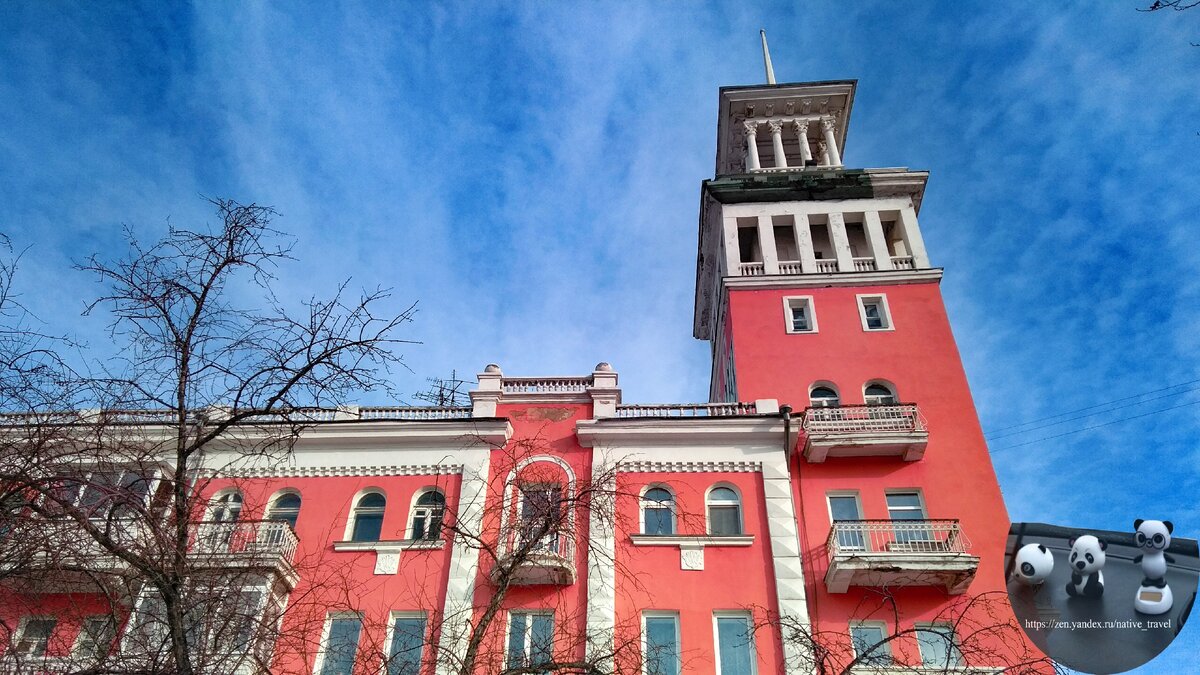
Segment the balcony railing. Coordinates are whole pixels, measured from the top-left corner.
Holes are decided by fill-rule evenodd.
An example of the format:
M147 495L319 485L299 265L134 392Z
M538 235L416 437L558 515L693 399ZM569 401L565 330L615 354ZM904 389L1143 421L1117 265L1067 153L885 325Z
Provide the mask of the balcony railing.
M816 265L816 271L819 273L833 273L838 272L838 263L836 259L818 259L815 261Z
M849 586L944 586L951 595L964 592L977 571L979 558L968 553L971 545L957 520L834 520L826 545L830 562L826 577L827 589L833 593L845 593Z
M556 394L585 393L593 381L591 377L504 377L502 381L502 390L504 394Z
M463 419L471 417L473 410L469 407L363 407L358 409L358 420L399 420L403 421L416 420Z
M893 404L811 407L805 410L802 427L806 435L805 456L809 461L820 462L828 456L868 456L901 455L907 462L922 458L928 439L927 425L917 405L906 403Z
M891 256L892 267L897 270L911 270L915 269L915 264L912 256Z
M856 257L852 259L854 271L864 272L875 271L876 269L876 263L874 257Z
M511 582L516 585L569 585L575 582L575 541L570 531L550 532L543 535L528 548L522 560L517 563L513 571ZM516 530L509 534L506 558L510 558L523 548L528 534L520 530Z
M802 266L800 261L779 261L779 273L790 275L803 273Z
M193 554L197 557L226 558L234 560L273 562L279 560L289 565L293 562L298 540L290 525L286 522L276 520L227 522L209 521L196 523L192 526L193 538Z
M625 404L616 406L616 417L620 418L697 417L717 417L751 415L757 414L755 403L736 402L732 403L665 404Z
M739 276L761 276L765 274L765 266L763 262L744 262L739 264Z

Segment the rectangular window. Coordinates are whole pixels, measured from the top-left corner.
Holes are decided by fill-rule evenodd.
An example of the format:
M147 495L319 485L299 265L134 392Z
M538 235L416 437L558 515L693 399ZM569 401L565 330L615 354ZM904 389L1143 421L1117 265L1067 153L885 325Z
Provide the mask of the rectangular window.
M877 622L866 622L862 623L851 624L850 631L855 657L862 657L859 663L863 665L880 666L891 666L893 662L889 643L886 641L887 637L884 624Z
M793 296L783 298L785 315L785 326L787 334L804 333L817 333L817 325L812 296Z
M755 675L755 653L751 620L748 614L740 612L722 612L714 614L717 654L717 675Z
M929 667L944 668L954 668L963 666L963 659L957 642L957 638L951 625L947 624L927 624L917 626L916 636L918 641L922 664Z
M395 613L393 616L387 666L387 675L420 675L422 655L425 642L426 620L424 614L414 613Z
M115 626L111 618L107 616L93 616L86 619L77 638L73 651L75 657L89 663L93 663L101 660L109 654L116 634Z
M318 666L315 671L320 675L348 675L352 674L362 624L361 617L356 615L338 614L331 614L327 620L325 632L326 636L323 642L321 652L318 656Z
M843 493L844 494L827 494L831 519L835 524L839 521L861 521L862 515L857 494ZM854 524L843 524L838 531L837 538L839 548L845 550L865 550L865 543L863 531L855 528Z
M893 525L895 543L911 545L915 542L922 542L927 543L933 540L933 534L925 524L907 523L902 521L923 521L927 519L920 492L914 491L899 491L886 493L889 518L893 521L901 521Z
M522 495L520 512L521 520L521 537L538 537L535 550L558 554L562 553L560 535L565 533L561 486L554 484L533 484L520 487Z
M553 614L541 612L510 612L507 660L507 668L521 668L532 667L553 662Z
M643 616L644 630L644 672L648 675L679 675L681 671L681 657L679 619L678 614L663 612L644 612Z
M27 657L41 657L45 655L49 645L49 641L57 622L55 618L41 617L26 618L22 625L19 636L15 641L15 652Z
M864 330L871 331L889 331L894 329L888 306L886 295L857 295L860 316Z

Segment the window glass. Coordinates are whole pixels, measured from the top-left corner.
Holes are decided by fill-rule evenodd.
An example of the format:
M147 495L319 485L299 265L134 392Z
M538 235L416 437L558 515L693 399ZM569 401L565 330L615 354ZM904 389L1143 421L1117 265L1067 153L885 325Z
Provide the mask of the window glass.
M829 495L829 502L831 521L859 521L862 517L857 497L853 495ZM843 525L837 534L838 546L844 549L864 549L864 537L863 532Z
M957 639L951 626L942 624L934 624L918 628L916 633L919 646L922 664L926 666L942 668L951 667L957 667L962 665L962 658L957 643Z
M736 493L728 488L718 487L711 490L708 497L708 509L709 535L742 535L742 527L739 501Z
M521 534L523 538L539 537L533 549L553 553L560 553L560 531L563 530L562 495L560 486L541 484L522 487L521 508Z
M293 493L287 493L278 497L273 505L267 520L274 520L287 522L294 530L301 505L301 499L300 495Z
M413 510L411 533L412 539L426 539L433 540L440 538L442 521L444 513L445 497L441 492L436 490L430 490L419 496Z
M510 617L507 662L507 668L519 668L542 665L553 662L553 615L543 613L511 612Z
M865 389L864 398L867 404L876 405L888 405L895 404L897 401L895 396L889 388L879 384L872 384Z
M384 512L386 500L382 494L376 493L368 493L360 498L354 513L354 523L351 536L351 541L363 542L368 541L379 541L381 537Z
M866 317L867 327L874 329L880 329L885 327L884 321L882 315L880 303L873 301L866 301L864 304L864 313Z
M839 405L840 401L837 393L833 390L827 387L816 387L811 390L810 397L811 402L814 407L835 407Z
M886 495L889 514L892 520L919 520L924 519L924 514L919 493L914 492L893 492Z
M678 623L678 616L655 615L645 617L645 675L679 675L681 667Z
M674 534L674 498L670 491L663 488L653 488L647 491L643 497L644 511L644 533L655 535L669 535Z
M215 501L209 519L218 522L235 522L239 519L242 507L242 496L236 492L232 492L218 497Z
M351 675L353 668L361 627L361 619L357 617L348 617L344 618L330 618L328 637L325 647L319 675Z
M16 646L16 651L21 654L32 657L43 657L47 650L50 637L58 621L53 618L31 618L26 620L24 627L21 633L21 637Z
M892 661L889 643L885 642L886 636L882 626L875 624L857 624L850 627L854 652L856 657L863 657L858 663L868 665L890 666Z
M89 662L98 661L106 657L111 649L116 632L114 624L110 617L104 616L95 616L86 619L79 634L74 650L76 656Z
M387 665L387 675L419 675L420 671L423 646L425 641L425 627L426 623L424 617L398 617L394 619L392 637Z
M739 616L718 616L717 621L717 631L719 662L719 675L754 675L754 651L749 617Z

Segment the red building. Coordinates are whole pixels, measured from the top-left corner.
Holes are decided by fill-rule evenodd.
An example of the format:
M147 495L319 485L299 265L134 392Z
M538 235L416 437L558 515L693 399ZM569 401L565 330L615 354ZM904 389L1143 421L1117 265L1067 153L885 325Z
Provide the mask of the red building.
M564 672L751 673L835 672L857 658L858 672L897 664L954 672L991 672L1027 655L1023 635L999 630L1012 617L1004 599L1003 547L1009 523L938 287L943 272L928 260L917 220L928 173L903 169L845 169L841 160L856 83L843 81L721 89L715 175L701 190L694 334L713 346L710 403L643 406L623 403L616 374L606 363L579 377L509 377L493 364L480 373L470 408L351 408L317 413L284 463L245 457L237 443L204 459L210 471L196 482L209 512L194 528L195 569L238 570L237 584L220 586L219 598L235 598L250 611L223 617L223 600L209 602L197 627L197 644L218 645L207 672L452 673L467 659L483 674L553 662ZM2 661L30 672L67 671L83 663L124 658L163 640L155 598L129 569L122 587L96 589L85 568L121 569L125 562L111 551L96 550L49 575L0 578L0 621L11 635ZM159 490L152 475L140 492L150 505ZM253 637L263 624L278 628L265 638ZM109 485L137 483L111 475Z

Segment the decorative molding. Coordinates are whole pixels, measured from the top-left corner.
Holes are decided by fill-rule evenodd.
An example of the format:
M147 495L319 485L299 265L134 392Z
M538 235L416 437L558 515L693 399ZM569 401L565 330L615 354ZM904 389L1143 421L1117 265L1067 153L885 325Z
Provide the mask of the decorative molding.
M463 465L425 465L320 466L253 467L206 471L212 478L277 478L336 477L453 475L462 474Z
M740 460L718 461L670 461L648 460L632 460L617 463L618 472L658 473L748 472L752 473L761 472L762 463L758 461Z
M940 282L943 272L941 268L864 272L807 273L795 275L767 275L754 277L732 276L723 277L724 286L735 289L763 289L772 288L785 289L874 285L882 286Z
M769 129L772 134L781 133L783 127L784 121L777 119L772 119L767 122Z
M445 540L439 539L434 540L424 539L404 539L400 540L354 541L333 541L333 549L340 552L351 551L374 551L382 553L414 549L440 549L445 547Z
M743 547L752 545L755 539L755 535L731 535L725 536L703 535L654 535L634 534L629 537L634 546L674 546L689 547L724 546Z

